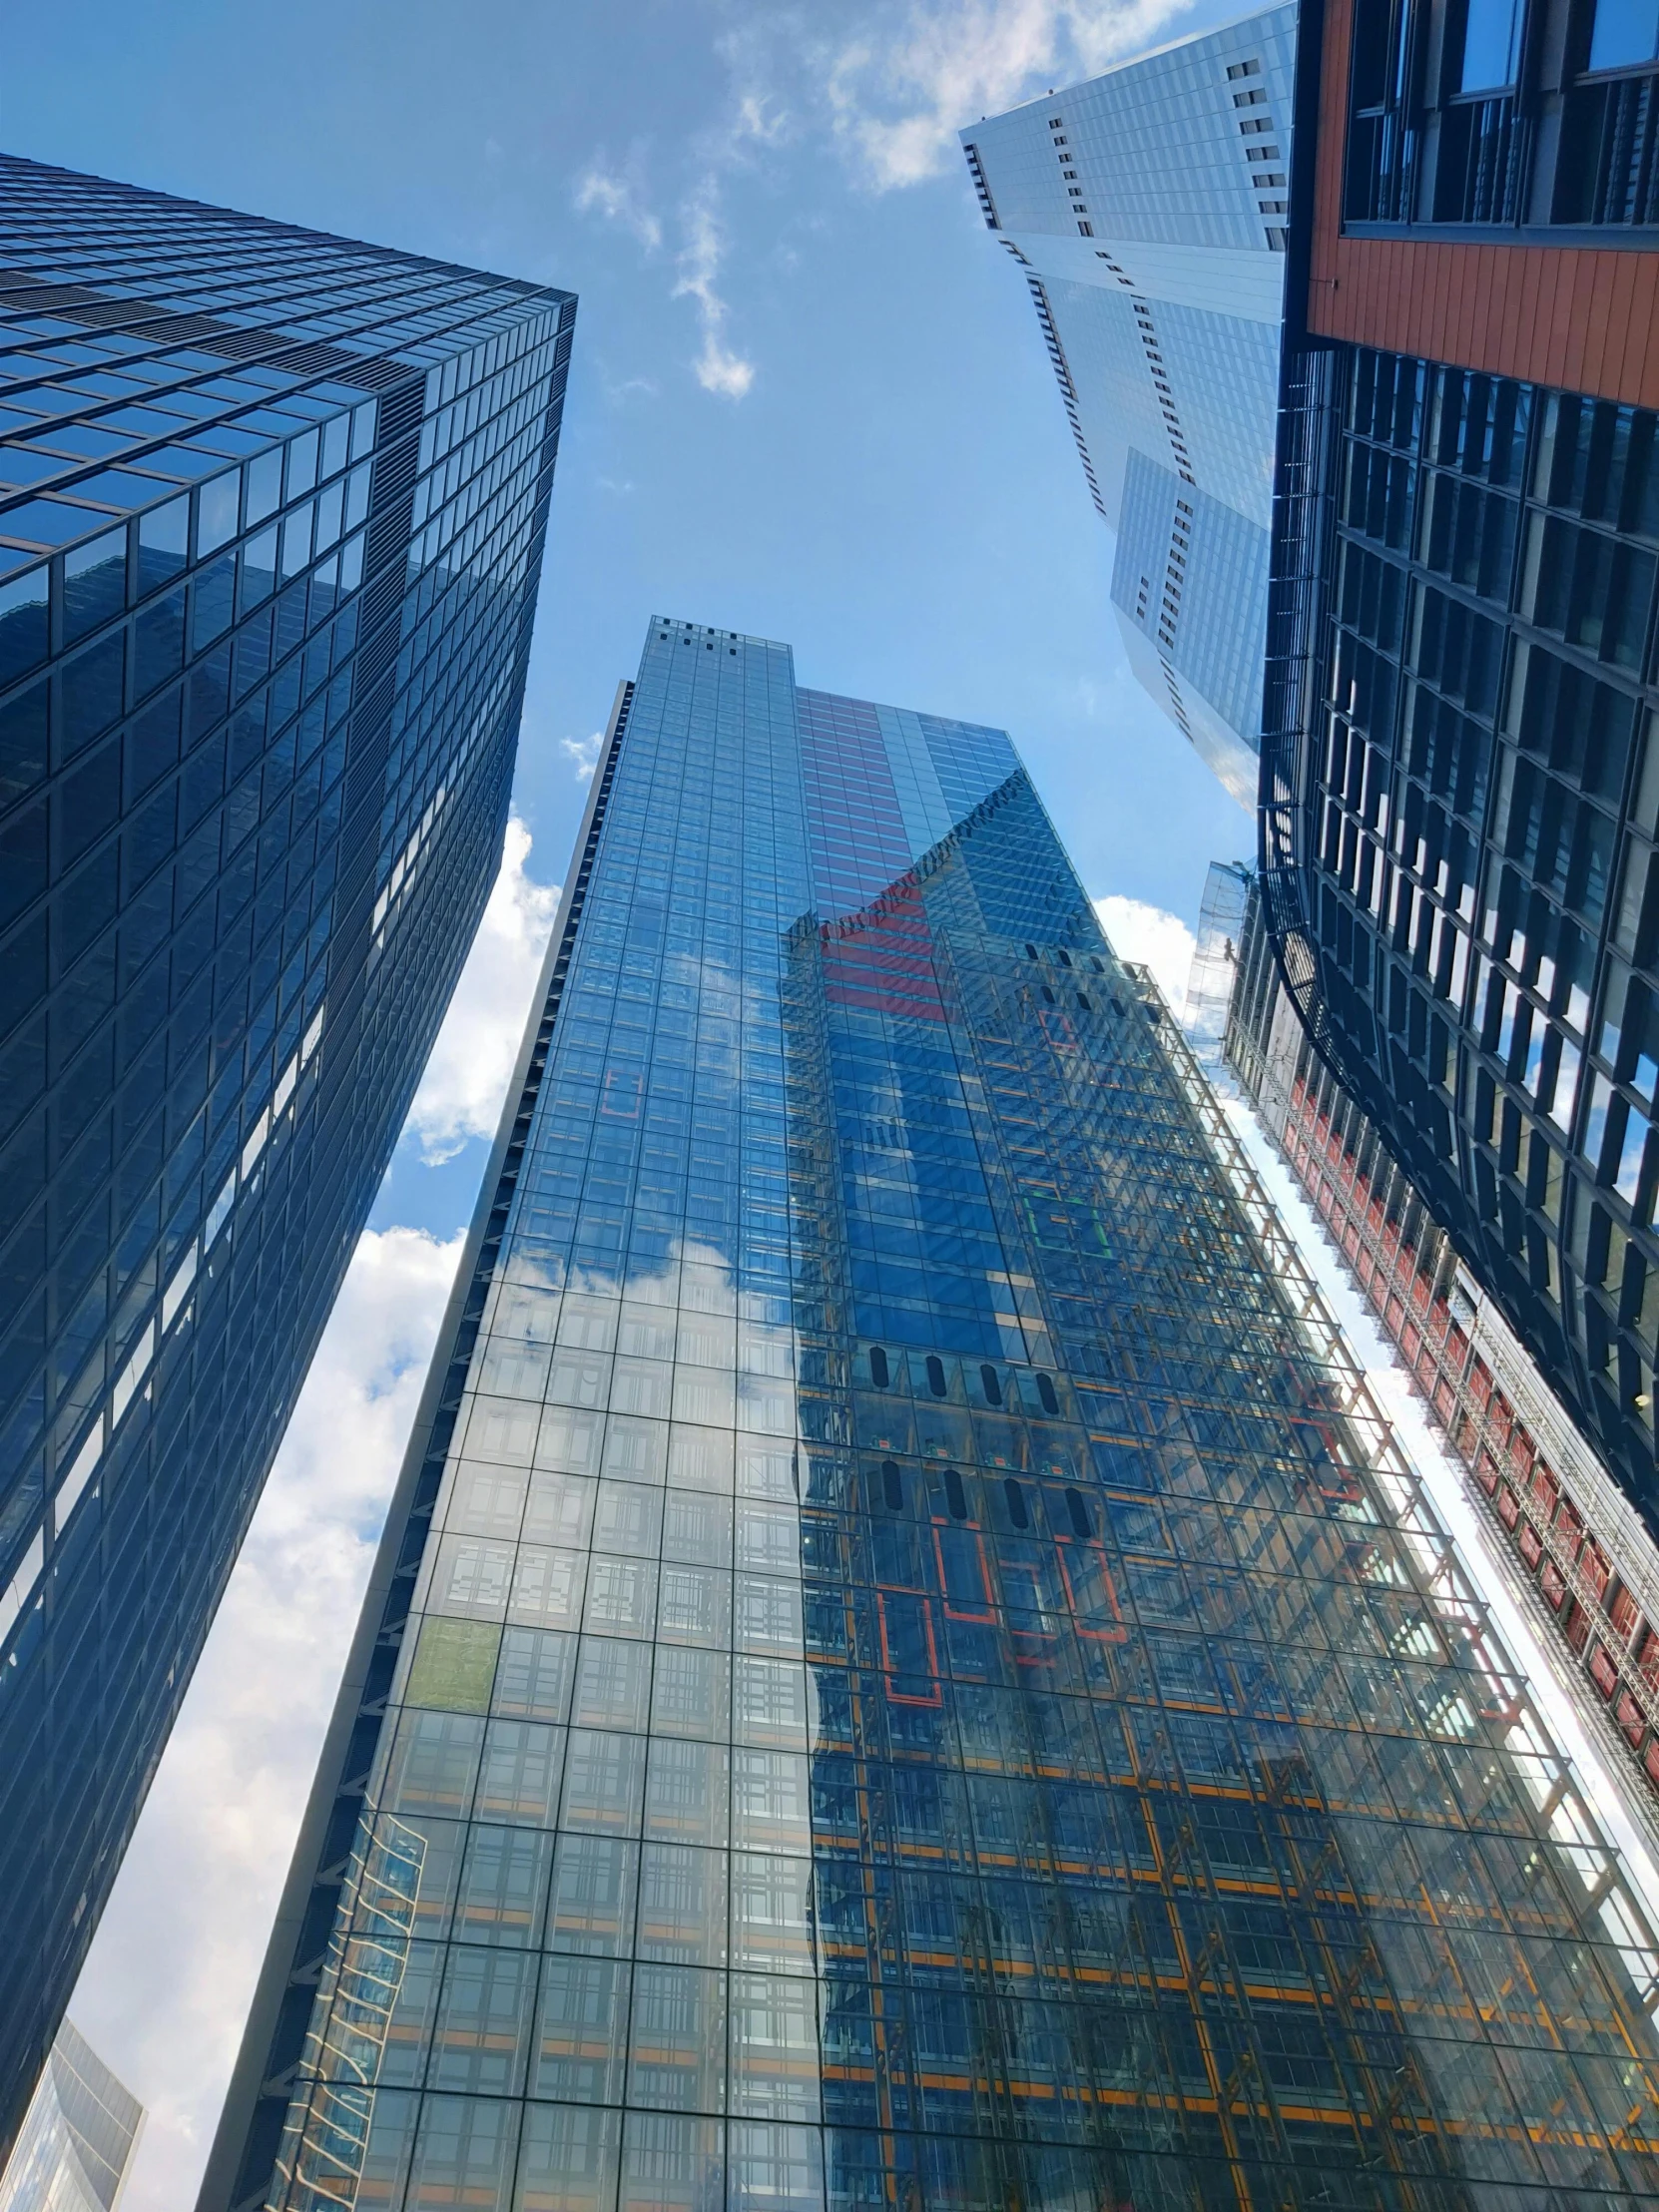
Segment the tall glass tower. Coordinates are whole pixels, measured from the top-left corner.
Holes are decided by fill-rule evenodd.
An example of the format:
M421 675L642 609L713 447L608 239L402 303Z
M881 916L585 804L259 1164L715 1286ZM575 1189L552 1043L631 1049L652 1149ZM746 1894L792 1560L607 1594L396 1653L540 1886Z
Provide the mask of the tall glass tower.
M1117 535L1110 600L1134 674L1244 807L1257 800L1298 7L1280 3L1122 64L1099 77L966 128L959 134L984 217L1024 273L1096 509Z
M17 161L0 159L0 2157L19 2123L488 891L504 829L574 308L568 295Z
M659 620L614 716L522 1057L201 2205L654 2212L836 2207L1496 2207L1618 2203L1659 2186L1659 1954L1649 1923L1148 981L1117 961L1004 735L800 688L781 644Z
M0 2212L116 2212L143 2125L145 2111L66 2017L60 2026L9 2158L0 2170Z

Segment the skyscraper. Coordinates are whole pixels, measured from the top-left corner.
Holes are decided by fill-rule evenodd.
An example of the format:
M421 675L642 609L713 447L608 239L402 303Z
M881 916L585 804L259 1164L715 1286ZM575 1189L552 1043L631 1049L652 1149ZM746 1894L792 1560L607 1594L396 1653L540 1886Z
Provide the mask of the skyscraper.
M1651 174L1659 71L1638 20L1609 1L1571 13L1551 0L1473 7L1433 43L1416 15L1382 0L1340 0L1303 16L1291 300L1297 336L1287 355L1265 722L1263 888L1289 985L1315 1040L1649 1525L1659 1531L1654 1399L1659 1359L1655 990L1659 988L1659 751L1652 736L1654 586L1659 567L1659 267L1642 180Z
M116 2212L143 2124L143 2108L67 2019L60 2025L11 2154L0 2173L0 2212Z
M1256 807L1297 10L1282 4L1114 68L1104 75L960 132L987 226L998 233L1025 273L1096 508L1118 536L1110 594L1132 668L1140 681L1245 807Z
M7 1899L0 1984L0 2149L21 2118L319 1333L389 1154L499 860L575 302L567 295L14 160L1 161L0 391L0 1890Z
M798 687L783 645L662 619L614 713L535 1007L201 2201L202 2207L751 2208L1537 2204L1568 2183L1585 2203L1659 2187L1659 1950L1645 1915L1148 981L1119 965L1004 734Z
M1233 940L1232 986L1223 1011L1225 1062L1303 1189L1467 1478L1465 1490L1487 1520L1496 1554L1525 1603L1560 1688L1570 1698L1614 1774L1627 1778L1634 1815L1659 1839L1659 1552L1640 1517L1479 1285L1375 1126L1316 1053L1279 978L1253 883ZM1234 892L1238 871L1217 865L1210 878Z

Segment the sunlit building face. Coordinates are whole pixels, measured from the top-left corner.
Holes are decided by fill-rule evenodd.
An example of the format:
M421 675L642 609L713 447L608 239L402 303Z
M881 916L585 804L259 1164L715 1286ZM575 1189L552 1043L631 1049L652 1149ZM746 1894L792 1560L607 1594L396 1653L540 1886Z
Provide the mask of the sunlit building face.
M1638 1905L1146 978L1116 960L1008 740L998 732L802 689L780 644L659 620L614 717L451 1323L438 1355L204 2204L590 2212L876 2206L1465 2205L1658 2184L1654 1942Z

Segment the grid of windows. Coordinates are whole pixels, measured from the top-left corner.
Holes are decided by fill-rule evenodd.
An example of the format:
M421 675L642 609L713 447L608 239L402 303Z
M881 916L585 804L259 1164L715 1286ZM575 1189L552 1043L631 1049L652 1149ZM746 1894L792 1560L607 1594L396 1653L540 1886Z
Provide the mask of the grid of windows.
M804 778L813 798L810 817L815 890L828 917L853 911L876 895L908 865L910 847L875 708L867 704L803 690L798 693Z
M1022 264L1096 506L1120 539L1112 596L1124 622L1138 633L1129 656L1135 674L1247 805L1256 783L1282 297L1295 11L1275 6L961 133L987 223ZM1206 548L1213 591L1178 648L1176 620L1190 545L1170 523L1166 476L1215 510ZM1165 508L1162 543L1144 545L1149 508Z
M370 1671L343 1703L311 1826L318 1840L271 1959L235 2148L211 2202L291 2212L464 2203L498 2212L1230 2203L1465 2206L1482 2190L1543 2208L1559 2176L1609 2206L1659 2180L1655 1943L1590 1814L1145 977L1118 964L1006 739L929 720L927 749L968 802L954 827L851 912L818 876L845 869L825 748L844 723L857 818L891 830L870 709L816 694L804 717L784 648L658 621L608 747L564 938L433 1414L411 1448L417 1506L391 1526Z
M1256 188L1258 166L1282 170L1288 153L1296 36L1294 9L1274 7L1120 65L1098 77L961 132L973 144L1001 228L1012 234L1078 235L1076 199L1101 239L1256 249L1267 247ZM1246 157L1252 140L1274 150L1276 162L1260 165Z
M1112 585L1114 604L1146 637L1176 677L1200 694L1226 728L1256 738L1260 717L1262 666L1266 638L1269 537L1267 529L1223 501L1182 482L1172 471L1132 449L1127 468Z
M11 160L0 162L8 250L0 293L0 1728L3 1857L18 1967L0 1998L0 2142L21 2112L473 928L499 852L574 306L568 296Z
M0 2172L0 2203L6 2212L109 2212L119 2196L144 2120L144 2110L66 2018L61 2025L9 2160Z
M1659 824L1659 754L1652 741L1650 645L1659 532L1653 416L1627 407L1364 351L1343 362L1324 419L1335 513L1329 678L1318 723L1307 730L1297 882L1319 986L1321 1034L1337 1065L1653 1525L1659 1523L1652 1405L1659 1323L1659 1255L1651 1224L1658 1157L1648 1159L1657 1045L1648 1033L1659 888L1651 858Z
M1338 1245L1361 1292L1468 1476L1465 1492L1484 1512L1565 1685L1614 1767L1635 1769L1634 1807L1659 1836L1659 1550L1485 1294L1478 1289L1372 1121L1318 1058L1281 986L1253 883L1237 939L1231 998L1225 1008L1226 1059Z
M1353 16L1344 215L1350 226L1453 225L1491 229L1556 225L1621 229L1652 226L1659 217L1659 30L1647 9L1619 0L1472 0L1445 18L1411 0L1359 0Z

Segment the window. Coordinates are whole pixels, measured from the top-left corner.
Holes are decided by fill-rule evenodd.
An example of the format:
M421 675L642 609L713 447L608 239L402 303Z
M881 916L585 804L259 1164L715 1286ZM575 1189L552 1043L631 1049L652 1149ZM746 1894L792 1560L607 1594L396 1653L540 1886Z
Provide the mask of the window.
M1659 56L1659 0L1596 0L1588 66L1593 71L1622 68L1650 62Z
M1498 90L1509 87L1515 81L1520 13L1519 0L1467 0L1459 84L1462 93Z

